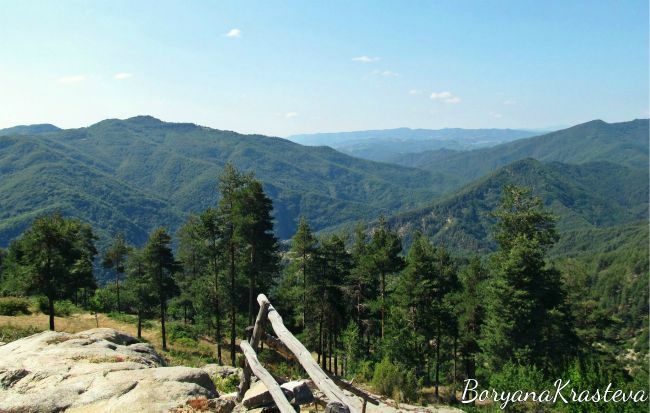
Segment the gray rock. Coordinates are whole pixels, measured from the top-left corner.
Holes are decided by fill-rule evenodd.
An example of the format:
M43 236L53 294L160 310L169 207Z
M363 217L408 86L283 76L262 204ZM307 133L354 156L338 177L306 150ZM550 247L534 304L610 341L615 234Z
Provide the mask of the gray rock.
M99 328L73 334L54 332L44 332L12 342L0 347L0 412L50 412L66 410L66 412L164 412L192 398L202 397L213 399L219 396L210 377L204 370L185 367L164 367L163 360L150 345L139 342L132 337L113 329Z
M280 386L289 402L294 405L307 404L313 402L313 396L306 380L285 383ZM264 384L260 381L253 384L244 396L242 403L246 408L251 409L274 405L273 399L270 393Z
M290 403L298 405L302 405L312 403L314 399L314 397L308 385L309 381L307 380L302 380L298 381L294 381L285 383L281 385L281 388L289 390L293 396L289 400Z
M210 400L209 407L211 410L217 413L231 413L234 409L236 405L234 400L228 399L224 399L220 398L218 399Z
M240 368L229 366L223 366L216 364L207 364L200 369L204 370L211 377L217 377L225 378L234 375L241 377L242 373L242 369Z

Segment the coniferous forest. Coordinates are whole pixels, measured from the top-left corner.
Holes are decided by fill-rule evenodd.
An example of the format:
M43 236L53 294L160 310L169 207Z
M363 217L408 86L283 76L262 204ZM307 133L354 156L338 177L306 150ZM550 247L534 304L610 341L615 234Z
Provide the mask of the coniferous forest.
M138 245L118 231L98 249L97 229L77 218L54 212L39 216L2 251L0 307L5 313L27 311L29 297L36 297L49 320L49 329L56 329L55 316L70 310L108 313L117 319L131 317L141 339L143 328L160 328L160 348L169 350L169 339L189 343L206 338L212 345L212 358L219 364L238 365L238 340L245 336L257 313L257 294L267 293L291 331L310 349L324 370L369 386L377 392L408 403L425 403L424 388L432 401L455 404L467 378L505 390L550 388L555 378L568 378L584 387L600 388L610 383L627 390L644 389L648 379L648 346L647 289L648 257L643 248L648 233L631 226L592 234L581 231L564 231L573 240L563 240L558 228L559 218L530 187L487 179L499 192L491 207L483 203L480 221L466 222L488 235L480 242L491 243L492 248L454 248L457 236L447 243L432 235L429 227L403 226L404 216L384 217L326 231L316 231L308 218L301 216L291 237L282 241L274 230L274 205L257 176L228 162L214 181L217 203L190 214L175 232L162 226L152 229L146 241ZM570 411L645 411L645 405L631 402L623 405L597 404L565 407ZM585 255L574 252L582 236L595 242ZM280 361L284 373L300 375L300 367ZM612 291L612 277L620 282ZM495 405L469 409L489 410Z

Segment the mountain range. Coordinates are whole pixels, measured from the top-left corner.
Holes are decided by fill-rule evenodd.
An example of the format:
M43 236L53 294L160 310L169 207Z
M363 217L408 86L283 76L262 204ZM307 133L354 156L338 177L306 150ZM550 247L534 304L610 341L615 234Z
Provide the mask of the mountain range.
M166 123L147 115L123 120L109 119L85 128L43 131L19 134L30 127L13 128L0 133L0 205L0 245L5 245L22 231L37 215L55 210L90 222L105 236L121 230L132 243L142 243L153 226L163 224L175 230L188 214L215 204L217 178L226 162L232 162L241 170L254 172L274 202L277 234L282 238L291 237L299 216L304 215L316 229L360 219L371 219L383 212L388 213L422 205L457 185L453 177L406 167L378 163L351 157L326 147L305 147L283 139L257 135L245 135L184 123Z
M448 128L435 130L423 129L398 128L393 129L330 133L306 134L289 136L288 139L303 145L314 146L329 146L341 152L360 158L385 162L394 162L404 156L430 150L441 149L466 150L492 146L502 143L533 136L540 133L532 131L507 129L472 129Z
M505 182L530 186L559 217L559 229L565 234L638 224L648 217L648 119L609 124L598 120L540 136L518 139L490 147L462 151L448 150L425 151L401 160L402 166L359 159L323 146L303 146L285 139L218 130L187 123L168 123L145 115L123 120L109 119L85 128L61 130L51 125L33 125L0 130L0 246L5 246L25 229L37 215L56 210L91 223L103 239L122 231L130 242L141 244L154 226L164 225L174 232L189 215L217 202L217 176L228 161L242 170L254 172L273 201L277 235L282 239L291 237L300 216L305 216L315 230L332 230L362 220L373 220L382 213L404 234L415 228L451 247L478 251L492 248L489 211L495 207Z

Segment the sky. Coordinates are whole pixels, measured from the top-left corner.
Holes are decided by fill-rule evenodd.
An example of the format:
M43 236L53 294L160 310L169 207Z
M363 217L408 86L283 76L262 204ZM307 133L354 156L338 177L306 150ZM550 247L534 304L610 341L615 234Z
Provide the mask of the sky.
M444 127L545 129L571 125L597 119L613 122L649 117L649 13L647 0L607 1L538 0L358 1L160 1L60 1L0 0L0 128L22 124L51 123L64 128L84 127L104 119L151 115L166 121L191 122L219 129L279 136L303 133L410 127L435 129Z

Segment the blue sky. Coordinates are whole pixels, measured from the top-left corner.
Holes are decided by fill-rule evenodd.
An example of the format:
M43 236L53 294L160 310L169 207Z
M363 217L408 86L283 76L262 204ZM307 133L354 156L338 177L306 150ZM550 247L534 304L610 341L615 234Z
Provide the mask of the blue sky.
M48 122L63 127L83 127L103 119L148 114L170 121L187 121L222 129L282 136L299 133L402 127L488 127L543 128L570 125L598 118L611 122L649 116L648 1L255 1L44 1L2 0L0 4L0 126Z

